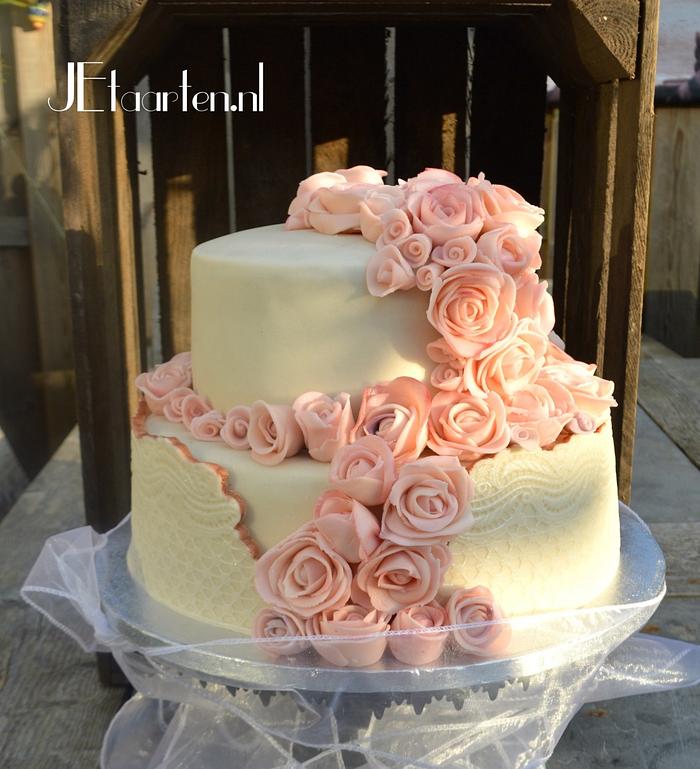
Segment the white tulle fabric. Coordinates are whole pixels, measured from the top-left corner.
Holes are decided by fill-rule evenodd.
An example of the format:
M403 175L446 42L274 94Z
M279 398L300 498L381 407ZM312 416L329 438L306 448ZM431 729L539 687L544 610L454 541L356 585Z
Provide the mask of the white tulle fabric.
M95 560L110 535L98 535L87 526L49 538L22 590L22 597L88 651L110 650L138 693L116 715L105 738L101 758L101 769L355 769L443 768L482 769L532 769L543 766L572 716L586 702L694 685L700 682L700 646L638 633L664 596L636 603L513 619L510 657L548 655L566 645L571 651L567 663L543 672L480 686L423 691L419 669L415 671L416 688L407 692L352 693L352 671L347 671L346 685L326 694L299 688L257 692L237 687L236 682L215 682L172 665L169 656L179 649L168 643L144 648L135 645L111 626L102 610ZM238 653L261 659L255 639L235 638L200 644L200 648L238 646ZM447 657L442 664L476 664L476 659ZM316 644L337 642L320 638Z

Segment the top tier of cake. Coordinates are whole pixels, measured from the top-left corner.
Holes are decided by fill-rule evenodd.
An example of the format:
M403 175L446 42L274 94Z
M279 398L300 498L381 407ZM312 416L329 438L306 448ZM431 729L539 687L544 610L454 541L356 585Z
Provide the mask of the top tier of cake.
M286 231L281 224L231 234L196 246L192 258L192 355L194 387L221 411L260 399L273 403L292 403L299 394L312 390L333 393L344 391L358 399L364 387L403 375L426 380L433 365L426 354L426 344L437 336L426 320L427 294L419 291L400 292L386 300L369 295L364 271L375 246L358 235L327 236L311 231Z

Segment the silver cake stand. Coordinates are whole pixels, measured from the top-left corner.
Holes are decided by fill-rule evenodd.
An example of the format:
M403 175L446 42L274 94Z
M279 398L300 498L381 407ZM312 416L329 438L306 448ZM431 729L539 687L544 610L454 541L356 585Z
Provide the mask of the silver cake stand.
M126 556L131 534L130 524L125 524L110 534L105 547L97 553L96 567L104 611L113 628L141 650L157 649L158 660L203 680L241 688L271 691L298 689L310 692L383 693L437 692L485 686L538 674L581 659L581 649L572 637L502 659L481 660L463 657L418 668L387 659L367 669L348 669L335 667L312 655L273 660L251 644L227 643L234 631L179 614L150 597L131 575L127 567ZM664 592L665 564L661 550L647 528L631 510L621 503L621 559L617 575L610 586L586 608L621 607L644 621ZM597 630L597 645L586 650L605 649L620 630L612 621L610 627Z

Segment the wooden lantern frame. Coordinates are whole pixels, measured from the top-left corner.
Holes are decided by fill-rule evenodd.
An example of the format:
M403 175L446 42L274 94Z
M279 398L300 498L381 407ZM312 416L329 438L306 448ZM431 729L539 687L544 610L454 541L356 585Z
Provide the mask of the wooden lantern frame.
M88 57L108 70L117 68L121 79L137 82L179 38L183 32L218 27L277 30L302 25L412 26L418 39L427 24L476 26L488 37L515 41L545 66L561 87L554 277L558 329L574 356L597 362L605 377L615 380L618 403L614 418L621 498L629 498L634 433L653 130L653 97L659 0L376 0L144 0ZM139 231L133 214L137 208L136 160L133 126L124 112L66 112L61 115L65 225L69 258L87 522L102 531L112 526L129 510L129 411L134 407L131 381L144 365L142 319L139 292ZM190 255L177 235L178 201L167 197L162 217L157 256L172 284L183 273L182 264ZM504 49L492 48L493 86L517 104L518 89L526 88L529 62L498 69ZM165 354L175 351L186 337L186 312L179 318L177 292L166 286ZM206 183L197 190L200 202L219 193L222 182L216 160L203 151L194 161ZM104 88L91 81L87 98L93 108L106 108ZM489 125L492 145L483 155L496 157L507 133ZM77 50L68 39L63 56L74 59ZM515 125L524 115L510 112ZM159 162L170 162L166 150Z

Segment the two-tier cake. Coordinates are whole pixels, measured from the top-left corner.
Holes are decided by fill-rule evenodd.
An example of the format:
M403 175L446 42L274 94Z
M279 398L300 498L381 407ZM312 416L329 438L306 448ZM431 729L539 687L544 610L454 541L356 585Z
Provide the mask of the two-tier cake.
M538 280L541 212L508 187L431 168L396 186L383 185L383 172L359 167L314 175L301 183L286 224L238 232L197 246L192 255L192 348L136 380L143 397L134 421L131 573L155 599L186 615L260 637L340 635L457 624L583 606L606 587L616 572L619 555L619 525L614 453L609 418L613 385L595 376L594 367L571 359L553 335L554 313L546 283ZM505 623L455 638L468 653L495 654L506 648ZM389 647L404 662L430 662L442 649L408 644ZM356 659L330 658L338 664L368 664L383 653L385 644ZM298 642L277 650L292 653L305 645Z

